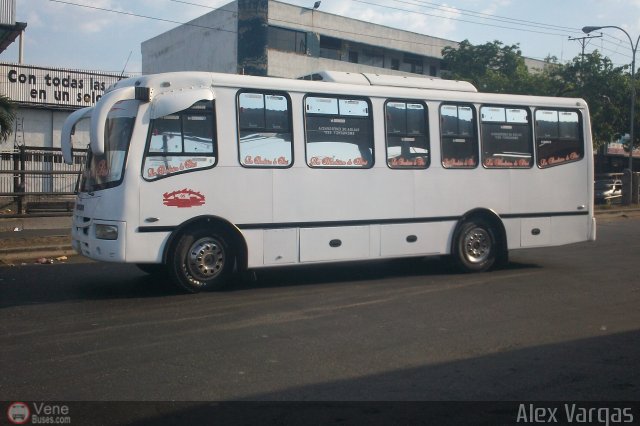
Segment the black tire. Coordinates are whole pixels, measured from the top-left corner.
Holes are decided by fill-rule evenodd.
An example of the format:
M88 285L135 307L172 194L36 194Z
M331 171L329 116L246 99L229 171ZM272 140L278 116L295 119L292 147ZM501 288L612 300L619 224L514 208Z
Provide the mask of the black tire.
M461 224L458 229L455 235L452 253L458 268L466 272L480 272L488 270L495 264L498 251L496 232L488 223L482 220L476 220L472 219Z
M148 274L155 276L160 277L165 275L167 270L165 264L140 263L136 263L136 266L142 271Z
M195 293L205 290L218 290L224 287L227 282L235 261L228 238L217 229L205 229L186 231L179 235L169 256L168 267L169 274L174 283L181 289L191 293Z

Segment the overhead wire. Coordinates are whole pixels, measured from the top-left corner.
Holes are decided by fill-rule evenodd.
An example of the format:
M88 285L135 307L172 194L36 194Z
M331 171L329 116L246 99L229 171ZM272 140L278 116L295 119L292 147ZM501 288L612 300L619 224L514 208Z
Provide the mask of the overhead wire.
M454 7L447 7L423 0L390 0L397 3L437 10L445 12L455 11L464 16L470 16L493 21L506 23L514 26L499 25L485 22L481 22L415 10L376 3L369 0L350 0L353 2L376 7L450 20L472 24L552 36L567 36L567 32L575 33L582 31L575 28L560 26L490 14ZM194 23L193 21L187 22L153 16L78 3L67 0L48 0L51 2L107 12L168 23L237 34L237 31ZM172 2L236 14L238 10L232 10L221 7L216 7L185 0L168 0ZM347 31L343 28L322 27L315 25L317 29L331 31L337 31L343 34L363 35L359 32ZM616 43L607 39L602 41L618 47L624 41L605 33L607 37L620 42ZM402 42L407 40L393 39L387 37L370 35L366 37ZM630 56L601 46L601 49L624 57ZM293 22L281 19L272 19L273 22L279 22L283 24L300 24L297 22ZM442 44L419 42L415 44L431 47L438 47ZM547 28L549 31L540 31Z
M229 30L222 28L205 26L205 25L196 24L192 22L185 22L162 18L123 11L78 3L76 3L66 0L49 0L50 2L64 4L73 6L119 14L129 16L147 19L169 23L191 26L193 27L211 30L217 30L227 32L237 33L237 31Z
M390 0L397 3L401 3L426 8L447 11L454 11L462 15L469 16L476 18L508 23L518 25L530 26L545 29L566 31L580 33L581 29L537 22L481 12L474 11L457 7L442 5L423 0L413 0L413 2L405 0Z

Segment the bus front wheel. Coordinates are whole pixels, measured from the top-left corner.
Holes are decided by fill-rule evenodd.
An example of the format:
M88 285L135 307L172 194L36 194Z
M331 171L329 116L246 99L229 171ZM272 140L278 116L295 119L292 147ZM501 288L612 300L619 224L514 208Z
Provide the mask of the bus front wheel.
M196 293L203 290L217 290L222 288L227 282L233 263L233 258L231 254L231 247L228 243L223 233L212 229L201 229L203 230L188 231L179 236L172 255L169 260L169 271L174 282L182 289L192 293Z
M467 272L481 272L490 269L496 261L496 256L497 248L495 231L489 224L482 220L470 220L461 224L456 234L455 243L453 250L454 258L459 268Z

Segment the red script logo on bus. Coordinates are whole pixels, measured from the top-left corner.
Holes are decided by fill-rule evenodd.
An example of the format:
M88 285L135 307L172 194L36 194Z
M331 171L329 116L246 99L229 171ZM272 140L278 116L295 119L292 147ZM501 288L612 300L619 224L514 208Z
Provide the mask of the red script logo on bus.
M188 208L193 207L200 206L205 204L205 196L198 192L186 188L184 189L172 192L167 192L163 194L163 204L167 206L182 208Z

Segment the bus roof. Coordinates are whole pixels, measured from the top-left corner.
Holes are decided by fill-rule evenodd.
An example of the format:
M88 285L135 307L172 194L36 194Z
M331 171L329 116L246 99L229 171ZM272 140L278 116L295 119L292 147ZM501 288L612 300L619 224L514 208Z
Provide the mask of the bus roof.
M157 95L196 90L213 90L225 87L232 88L282 91L306 93L320 93L349 94L359 96L373 96L441 100L453 100L474 103L509 103L515 105L528 105L532 106L549 105L566 108L588 108L586 103L583 99L524 95L485 93L480 92L470 83L462 81L443 80L426 77L410 77L363 73L353 73L330 71L325 71L315 74L323 78L308 80L253 76L197 71L181 71L166 73L145 75L122 80L111 86L107 92L121 88L134 86L149 87Z
M467 81L445 80L439 78L389 75L368 73L358 73L331 71L322 71L317 73L312 74L311 80L316 81L323 81L347 84L412 88L439 90L447 90L467 92L477 92L477 88ZM303 79L308 79L304 76Z

